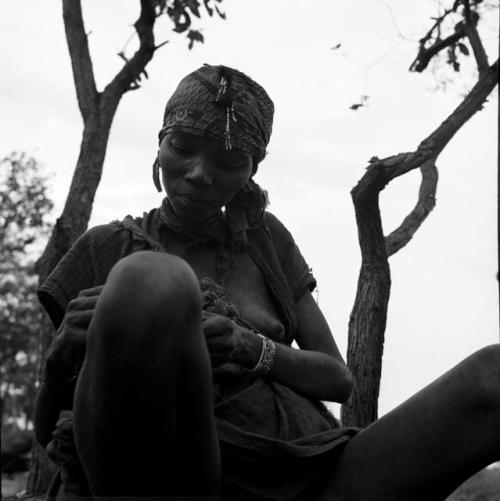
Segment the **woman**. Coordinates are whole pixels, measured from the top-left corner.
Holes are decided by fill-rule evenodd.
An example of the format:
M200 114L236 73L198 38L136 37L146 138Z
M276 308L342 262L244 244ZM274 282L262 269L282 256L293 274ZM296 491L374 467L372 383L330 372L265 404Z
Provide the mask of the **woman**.
M222 496L229 499L442 499L478 469L500 458L500 348L494 345L478 352L365 430L341 427L319 401L346 402L353 382L324 318L311 295L316 283L290 234L277 219L266 211L266 195L252 179L265 152L272 128L273 104L262 87L237 70L206 65L184 78L166 106L158 156L152 169L156 187L161 190L160 173L167 195L161 207L143 215L91 229L77 241L40 289L40 299L59 330L46 360L45 377L37 399L36 426L38 440L57 458L61 454L60 430L72 422L62 419L51 442L51 435L61 410L73 408L74 439L91 495L101 497L189 497ZM79 465L65 461L66 485L70 483ZM290 347L294 339L301 349ZM72 492L85 493L79 486Z

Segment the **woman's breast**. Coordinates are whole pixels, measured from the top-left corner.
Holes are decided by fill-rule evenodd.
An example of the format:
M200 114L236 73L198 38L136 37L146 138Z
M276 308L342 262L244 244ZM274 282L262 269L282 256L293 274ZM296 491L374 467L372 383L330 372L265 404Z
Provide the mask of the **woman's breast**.
M277 307L265 280L264 275L247 253L238 253L233 271L227 289L227 299L236 306L241 317L261 333L277 341L283 341L285 332L284 325L280 317ZM185 257L200 280L205 277L215 278L215 248L210 253L208 248L198 249L189 253Z
M253 327L263 334L275 340L280 341L284 340L285 330L284 325L280 318L276 304L266 283L263 274L247 253L238 255L235 266L228 289L228 299L234 303L243 319L250 323Z

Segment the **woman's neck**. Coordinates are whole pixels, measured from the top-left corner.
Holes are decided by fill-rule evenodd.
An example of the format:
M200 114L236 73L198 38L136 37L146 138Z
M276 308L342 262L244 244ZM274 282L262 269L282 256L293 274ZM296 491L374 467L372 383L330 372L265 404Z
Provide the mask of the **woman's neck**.
M165 197L160 208L160 218L161 224L171 231L178 233L195 240L203 241L205 240L220 239L225 236L225 227L223 215L221 211L198 220L194 220L179 216L174 210L168 199Z

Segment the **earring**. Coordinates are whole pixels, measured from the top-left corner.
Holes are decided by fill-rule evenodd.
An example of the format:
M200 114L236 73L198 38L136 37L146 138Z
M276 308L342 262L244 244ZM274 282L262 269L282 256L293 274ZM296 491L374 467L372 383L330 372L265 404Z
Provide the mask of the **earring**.
M162 190L162 188L160 180L160 173L159 175L160 167L159 160L158 156L157 156L153 164L153 180L156 188L160 193Z

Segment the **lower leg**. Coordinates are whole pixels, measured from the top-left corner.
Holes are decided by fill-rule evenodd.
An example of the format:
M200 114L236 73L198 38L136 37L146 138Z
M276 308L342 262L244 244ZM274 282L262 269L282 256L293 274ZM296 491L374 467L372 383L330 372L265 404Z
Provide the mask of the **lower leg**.
M438 500L443 499L475 472L500 458L500 346L494 345L477 352L398 407L365 429L347 445L337 464L323 499L355 500L397 499L415 499Z
M212 408L210 363L200 325L201 308L197 280L185 263L166 254L138 253L124 259L112 270L98 303L89 331L87 354L78 383L74 402L76 442L93 494L101 496L133 496L214 495L218 493L219 477L219 453Z

